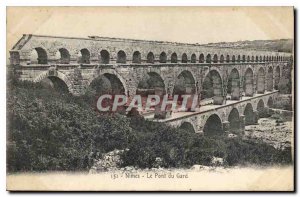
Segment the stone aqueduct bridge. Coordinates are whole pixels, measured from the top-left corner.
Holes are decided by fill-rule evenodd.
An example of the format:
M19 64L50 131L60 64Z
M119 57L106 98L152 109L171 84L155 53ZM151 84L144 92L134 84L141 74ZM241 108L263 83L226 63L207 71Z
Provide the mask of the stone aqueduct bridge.
M251 122L250 114L256 114L257 109L262 106L266 107L276 95L279 81L283 71L291 62L291 54L286 53L228 48L207 47L196 44L189 44L165 42L97 37L80 38L31 35L24 35L15 45L10 52L10 61L18 77L22 80L27 80L38 82L46 78L65 85L73 95L82 95L93 81L100 76L105 76L110 82L114 92L133 96L138 89L140 81L146 78L151 78L159 82L160 86L167 94L173 94L179 78L184 80L186 92L199 94L203 99L213 95L213 106L218 107L201 113L195 113L179 118L164 120L178 125L188 121L197 133L206 129L205 122L215 122L221 120L223 129L227 128L230 117L237 117L239 121L245 114L246 124ZM235 102L229 105L227 99Z

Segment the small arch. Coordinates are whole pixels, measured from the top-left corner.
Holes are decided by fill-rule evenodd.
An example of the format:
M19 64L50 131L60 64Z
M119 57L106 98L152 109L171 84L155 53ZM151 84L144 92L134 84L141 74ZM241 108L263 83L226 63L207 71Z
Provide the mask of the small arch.
M216 53L213 57L213 63L218 63L218 57Z
M150 51L147 55L147 63L152 63L153 64L155 60L154 54L151 52Z
M254 60L254 56L251 57L251 62L252 62L256 61Z
M259 62L262 62L262 56L259 57Z
M242 61L241 60L240 54L239 56L238 54L237 61L238 62Z
M223 133L222 121L221 121L220 117L216 114L211 114L207 120L206 120L203 131L204 133L204 135L211 136L222 135Z
M226 62L229 63L230 61L230 56L228 54L226 57Z
M160 57L159 62L162 63L166 63L167 61L167 56L165 52L162 52L160 55Z
M247 62L250 62L250 56L247 56Z
M60 56L59 63L62 64L69 64L70 60L70 55L68 50L64 48L60 48L59 51Z
M206 63L211 63L211 55L209 53L206 57Z
M120 50L117 54L117 63L121 63L125 64L126 62L126 53L122 50Z
M199 59L199 63L204 63L205 59L204 61L204 54L200 54Z
M81 49L80 52L80 56L78 62L78 63L89 64L90 62L90 53L88 49L84 48L85 49Z
M141 62L141 53L139 51L135 51L133 54L132 64L133 63L135 63L140 64Z
M172 53L171 58L171 63L177 63L177 54L176 53Z
M47 64L48 62L47 54L46 50L40 47L36 47L38 48L35 48L33 52L31 54L31 63L43 64Z
M196 56L197 55L193 54L191 56L191 63L196 63Z
M230 61L235 62L235 54L234 56L233 54L232 59L232 60Z
M106 50L101 50L100 53L100 63L103 64L109 64L110 59L110 55L108 51Z
M229 114L228 118L229 124L229 128L231 132L240 132L241 126L240 120L240 116L238 110L235 108L233 108Z
M255 62L258 62L259 60L258 56L255 57Z
M252 125L256 123L256 120L252 105L251 103L248 103L245 108L244 111L245 121L245 125Z
M186 53L184 53L182 54L182 58L181 62L183 63L187 63L188 62L188 58Z
M246 56L244 54L242 57L242 62L245 62L246 60Z
M180 129L184 130L191 133L195 133L195 130L193 126L190 122L183 122L179 128Z
M221 55L220 58L220 63L224 63L224 55Z
M266 56L263 56L263 62L267 61L266 60Z

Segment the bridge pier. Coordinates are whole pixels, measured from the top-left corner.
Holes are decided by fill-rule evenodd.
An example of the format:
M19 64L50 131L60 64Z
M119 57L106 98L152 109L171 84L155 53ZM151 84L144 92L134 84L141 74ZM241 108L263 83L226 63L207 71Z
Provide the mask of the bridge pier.
M230 122L228 121L224 121L223 123L222 121L223 132L228 132L230 128Z

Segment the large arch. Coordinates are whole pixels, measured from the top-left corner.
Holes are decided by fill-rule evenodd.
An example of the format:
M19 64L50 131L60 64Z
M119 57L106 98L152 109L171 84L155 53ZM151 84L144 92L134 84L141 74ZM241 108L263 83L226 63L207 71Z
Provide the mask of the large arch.
M117 63L126 63L126 53L122 50L120 50L117 54Z
M165 83L163 79L158 73L154 72L148 72L139 82L137 87L136 94L143 96L154 95L158 95L160 96L165 94L166 93L166 89Z
M264 117L264 113L265 109L264 102L262 99L260 99L257 105L257 110L259 118L263 118Z
M180 95L191 94L195 94L196 92L195 79L193 75L190 71L185 70L180 73L175 81L175 87L174 85L173 95Z
M147 63L154 63L155 59L154 54L151 52L150 51L147 55Z
M81 49L80 52L80 56L78 62L78 63L89 64L90 62L90 53L88 49L84 48L85 49Z
M210 136L221 135L223 134L223 131L222 122L220 118L217 114L212 114L206 121L203 129L204 135Z
M209 72L204 79L203 84L201 95L201 99L213 98L214 104L219 105L223 104L224 97L223 96L223 84L221 76L217 70L210 70Z
M101 50L100 53L100 63L103 64L109 64L110 60L110 55L108 51L106 50Z
M70 62L70 54L68 50L64 48L60 48L59 51L59 63L62 64L69 64Z
M47 76L47 77L40 81L40 83L44 85L45 86L49 87L62 94L64 94L69 93L69 89L66 83L60 78L56 76Z
M239 100L240 98L240 79L238 70L235 67L231 72L228 79L227 88L227 94L229 94L231 95L231 99L234 100Z
M141 53L139 51L135 51L133 54L132 63L136 63L140 64L141 62Z
M256 83L257 89L257 93L259 94L263 94L265 91L265 71L262 67L258 70L257 77L257 85Z
M31 53L31 56L30 57L31 63L36 64L47 64L48 62L48 58L46 50L40 47L35 48Z
M252 104L250 103L248 103L245 108L244 111L245 121L245 125L252 125L256 123L256 119L255 114L253 110Z
M268 69L266 83L267 87L267 91L273 91L273 69L274 68L270 67Z
M183 122L180 126L179 128L186 131L191 133L195 133L195 130L193 125L189 122Z
M252 97L254 93L253 86L254 86L254 82L253 71L251 68L247 68L246 73L245 71L244 84L244 88L245 96L248 96Z
M160 55L159 62L162 63L166 63L167 61L167 56L165 52L162 52Z
M274 87L277 91L279 89L278 84L279 86L280 76L280 68L278 65L275 70L274 80L275 78L274 82L275 81Z
M239 132L241 128L240 120L240 116L238 110L235 108L233 108L229 114L228 118L229 124L229 130L232 132Z

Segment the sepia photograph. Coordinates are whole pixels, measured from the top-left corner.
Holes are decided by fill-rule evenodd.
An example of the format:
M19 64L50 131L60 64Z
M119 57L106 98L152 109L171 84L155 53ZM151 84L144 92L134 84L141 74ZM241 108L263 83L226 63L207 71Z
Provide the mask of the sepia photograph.
M250 191L280 191L295 192L295 133L294 34L294 7L288 7L146 7L23 7L7 6L6 11L6 181L6 190L11 191Z

